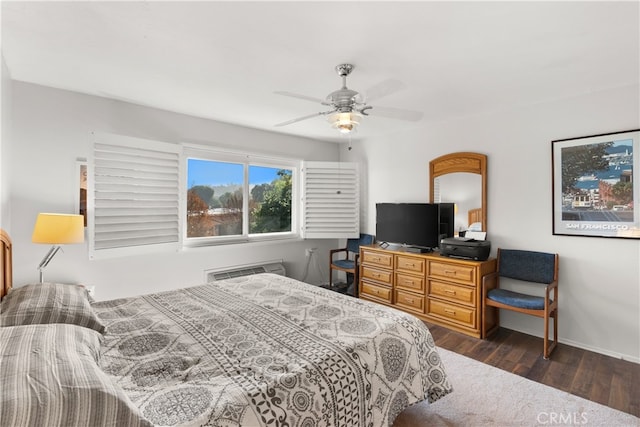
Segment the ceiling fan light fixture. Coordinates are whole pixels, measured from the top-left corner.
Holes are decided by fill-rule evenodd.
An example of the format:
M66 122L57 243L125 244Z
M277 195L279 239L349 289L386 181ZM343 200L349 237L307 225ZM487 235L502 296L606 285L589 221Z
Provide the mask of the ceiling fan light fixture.
M324 100L294 93L281 91L274 93L314 102L330 107L328 111L321 111L274 125L277 126L285 126L319 116L326 116L328 121L333 128L338 130L343 135L349 135L356 132L363 116L369 116L369 110L375 108L367 104L370 100L386 96L403 87L401 82L393 80L388 80L371 88L365 97L358 92L347 87L346 79L354 69L353 64L340 64L334 69L342 79L342 87L330 93ZM395 108L375 107L376 115L396 119L415 121L422 120L423 113L415 111L403 110Z
M354 112L336 112L328 115L328 121L334 129L338 129L341 133L346 134L356 130L357 126L361 123L360 122L363 116L358 113Z

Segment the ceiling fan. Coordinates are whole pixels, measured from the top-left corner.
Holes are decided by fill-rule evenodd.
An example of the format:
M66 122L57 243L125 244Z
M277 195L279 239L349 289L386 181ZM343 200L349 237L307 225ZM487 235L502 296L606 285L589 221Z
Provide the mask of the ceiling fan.
M328 122L342 133L349 133L356 130L363 116L371 115L411 121L418 121L424 116L422 112L387 107L369 106L369 102L395 92L403 88L403 84L396 80L386 80L374 86L365 92L364 96L357 91L347 88L346 79L354 69L353 64L338 64L335 68L337 73L342 79L342 88L330 93L324 100L300 94L284 91L277 91L276 94L283 95L318 103L331 108L327 110L300 117L274 125L280 127L319 116L328 116Z

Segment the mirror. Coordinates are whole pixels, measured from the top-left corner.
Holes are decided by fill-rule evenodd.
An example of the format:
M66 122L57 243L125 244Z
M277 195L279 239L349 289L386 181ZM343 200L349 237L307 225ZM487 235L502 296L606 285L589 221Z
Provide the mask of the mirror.
M455 224L456 232L461 229L466 230L474 223L479 223L480 231L487 231L487 156L479 153L461 152L446 155L436 158L429 163L430 171L430 203L451 202L456 203Z

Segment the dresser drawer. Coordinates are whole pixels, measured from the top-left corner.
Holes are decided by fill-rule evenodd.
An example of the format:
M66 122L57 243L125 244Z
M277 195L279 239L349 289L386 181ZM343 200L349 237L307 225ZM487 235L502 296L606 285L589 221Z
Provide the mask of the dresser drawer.
M417 276L403 273L396 273L395 282L395 288L407 290L423 294L424 296L425 290L425 281L424 277Z
M475 285L475 267L461 264L454 264L449 262L433 261L429 261L429 277L440 278L451 280L455 280L459 282L471 285Z
M365 298L372 299L376 301L381 301L390 304L392 303L392 293L391 288L389 288L372 283L363 280L361 282L360 297Z
M369 279L387 284L392 286L392 281L393 273L392 271L382 270L369 267L370 266L363 265L362 268L362 275L361 275L363 279Z
M398 255L396 258L396 270L401 271L414 272L412 273L424 274L426 267L426 259L422 258L403 256Z
M476 289L472 287L463 286L450 283L446 283L430 280L429 283L429 288L428 292L429 296L437 296L452 301L475 307L475 303Z
M393 268L393 254L385 254L375 251L370 251L363 248L361 256L361 263L371 264L390 269Z
M421 295L415 294L409 292L405 292L400 290L395 290L395 303L394 305L408 311L416 312L421 314L424 313L424 307L425 297Z
M446 319L472 328L476 328L475 315L475 310L444 302L443 302L428 298L427 301L427 314Z

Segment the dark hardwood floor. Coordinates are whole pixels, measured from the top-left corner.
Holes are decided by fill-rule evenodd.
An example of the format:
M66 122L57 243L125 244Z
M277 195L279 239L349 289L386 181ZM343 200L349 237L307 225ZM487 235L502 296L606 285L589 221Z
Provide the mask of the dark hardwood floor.
M502 328L488 340L476 339L427 322L437 346L529 379L636 416L640 418L640 364L614 358L560 343L551 355L550 360L544 360L542 356L543 343L541 338Z

